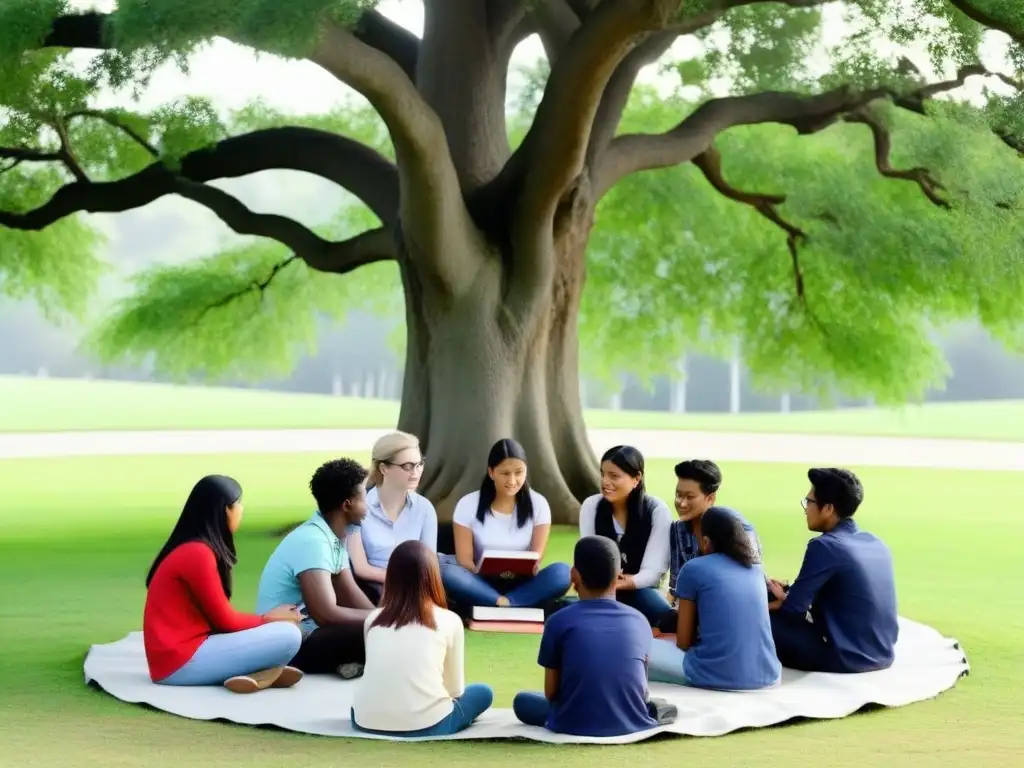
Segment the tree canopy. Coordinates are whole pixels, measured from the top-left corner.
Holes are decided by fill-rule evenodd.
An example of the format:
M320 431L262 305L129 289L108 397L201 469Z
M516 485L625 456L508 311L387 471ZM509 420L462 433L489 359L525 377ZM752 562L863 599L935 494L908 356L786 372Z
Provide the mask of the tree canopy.
M418 226L430 196L442 202L448 226L465 216L438 185L454 173L470 215L486 230L485 203L516 177L531 151L558 171L552 199L564 201L584 165L596 209L580 315L586 367L595 372L665 370L688 347L719 349L739 338L749 367L771 385L900 399L921 392L943 369L930 334L948 320L977 316L1000 340L1019 344L1024 288L1021 219L1024 136L1024 6L1012 0L778 0L485 0L470 4L427 0L422 40L357 0L119 0L105 13L86 13L64 0L11 0L0 8L0 268L0 291L37 300L52 316L81 316L103 270L99 235L78 212L117 212L174 194L206 207L247 240L221 254L139 276L136 289L99 328L93 344L106 358L155 359L164 370L233 374L286 368L315 336L315 316L394 299L401 281L392 240ZM301 116L279 114L261 104L231 114L200 98L181 99L151 111L97 108L98 95L144 90L160 66L187 67L190 54L217 38L262 52L313 61L361 94L369 107ZM272 168L314 173L349 190L362 205L316 227L248 208L212 183ZM479 141L493 114L455 115L495 100L506 88L462 71L484 63L475 35L505 64L519 42L538 33L548 54L528 104L507 117L509 151L496 153ZM669 96L633 86L640 69L660 60L677 86ZM996 85L971 106L940 97L978 80ZM451 158L422 171L422 158L436 149L436 129ZM680 39L690 40L686 54L665 54ZM468 89L449 101L437 96L445 90Z

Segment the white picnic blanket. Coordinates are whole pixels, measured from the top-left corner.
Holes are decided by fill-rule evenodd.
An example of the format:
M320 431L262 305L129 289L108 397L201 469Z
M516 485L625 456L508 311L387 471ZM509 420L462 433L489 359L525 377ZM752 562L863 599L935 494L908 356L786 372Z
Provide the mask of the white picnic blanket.
M492 708L463 733L434 739L523 739L554 743L635 743L660 733L696 736L720 736L740 729L771 726L797 717L823 719L845 717L870 704L897 707L932 698L953 687L970 667L957 642L922 624L901 618L896 660L889 670L852 675L784 671L783 684L770 690L738 693L717 692L656 683L651 685L651 695L665 699L679 707L676 723L637 734L608 738L575 737L520 724L510 709ZM292 689L270 689L249 695L235 695L221 687L177 687L154 685L148 677L141 632L133 632L117 642L92 646L84 663L85 679L122 701L145 704L182 717L203 720L224 720L239 724L275 726L292 731L319 735L378 739L387 738L353 731L348 715L356 682L325 675L308 676Z

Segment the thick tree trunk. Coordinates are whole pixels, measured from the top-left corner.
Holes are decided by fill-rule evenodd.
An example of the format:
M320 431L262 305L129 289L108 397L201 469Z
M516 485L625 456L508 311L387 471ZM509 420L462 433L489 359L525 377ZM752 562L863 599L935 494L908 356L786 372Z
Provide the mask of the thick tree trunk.
M529 458L529 483L549 500L555 523L576 523L581 500L598 488L597 461L586 434L579 395L576 315L583 281L583 236L558 240L556 276L535 317L510 325L502 296L509 277L504 270L517 259L500 259L496 253L480 254L480 268L471 289L455 297L432 290L406 259L402 268L407 310L407 354L399 428L420 436L427 462L420 490L434 502L442 520L450 520L457 499L479 488L486 471L486 457L494 441L511 436L523 445Z

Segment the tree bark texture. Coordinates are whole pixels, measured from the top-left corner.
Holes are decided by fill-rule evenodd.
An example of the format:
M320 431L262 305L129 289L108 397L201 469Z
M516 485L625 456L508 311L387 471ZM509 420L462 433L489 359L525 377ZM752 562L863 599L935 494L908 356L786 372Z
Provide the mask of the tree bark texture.
M479 488L486 471L486 455L496 440L511 437L523 444L529 458L528 475L531 485L548 499L556 522L576 523L581 499L597 490L597 462L586 434L579 395L577 312L583 284L586 232L577 232L557 242L558 277L534 299L532 316L510 322L503 298L503 289L514 280L515 256L503 262L497 245L489 244L473 256L479 267L473 280L460 293L446 294L434 289L418 272L415 258L400 261L406 301L407 347L399 428L420 436L427 462L420 490L434 502L442 519L449 520L459 497ZM589 229L589 220L574 226Z

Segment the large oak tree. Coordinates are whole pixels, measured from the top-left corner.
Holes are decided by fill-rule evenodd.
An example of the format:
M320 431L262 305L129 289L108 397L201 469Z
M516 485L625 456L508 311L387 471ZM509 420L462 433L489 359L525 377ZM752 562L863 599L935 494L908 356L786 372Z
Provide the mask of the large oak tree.
M578 500L596 489L597 462L585 434L578 389L578 329L590 234L600 201L641 172L689 165L737 211L747 209L779 228L791 294L771 307L781 336L819 335L819 368L853 372L873 357L897 358L899 333L880 332L875 343L850 345L843 328L872 323L872 317L827 317L827 300L817 301L800 255L845 222L833 211L806 203L787 211L785 189L742 189L722 169L727 136L760 125L785 126L800 136L853 127L869 138L874 169L883 179L915 185L933 215L981 215L990 232L1019 214L1020 177L979 200L933 168L897 166L891 156L895 112L931 120L933 99L976 77L995 79L1011 90L970 113L974 134L1002 144L1009 164L1022 149L1018 70L1024 69L1024 12L1014 0L863 0L843 4L807 0L426 0L423 38L414 36L362 1L328 0L119 0L110 12L76 12L63 0L8 0L0 9L0 98L9 119L0 131L0 228L5 291L30 296L44 271L59 275L46 283L42 304L74 306L97 271L89 232L74 214L127 211L172 194L206 207L237 233L257 237L257 245L220 255L206 272L165 270L153 275L105 334L108 349L182 348L197 322L228 344L287 344L252 332L267 325L218 312L239 301L266 319L324 302L321 285L304 280L309 271L339 275L385 261L397 264L404 294L407 342L400 427L420 436L431 459L423 487L444 512L479 481L481 459L494 439L513 434L531 454L531 480L550 500L559 520L573 519ZM294 120L254 108L226 119L201 100L185 100L149 113L97 109L92 98L104 87L144 86L154 69L215 38L314 63L365 97L387 129L387 147L336 131L337 121ZM213 183L274 169L302 171L332 182L362 200L374 221L366 231L343 240L284 216L255 211ZM684 81L705 85L697 103L669 102L681 110L667 126L632 130L621 122L639 72L687 34L706 41L706 56L678 67ZM516 46L533 33L541 36L549 68L535 112L521 139L512 142L505 110L509 63ZM935 267L965 276L958 312L1006 323L1006 304L993 308L984 283L1022 278L1014 268L968 270L969 248L962 242ZM620 247L624 282L632 281L626 223L600 253L600 269L614 271ZM994 73L980 63L979 52L988 31L1009 42L1006 67ZM846 10L843 40L834 45L821 44L822 8ZM822 296L874 289L871 284L828 285L829 266L819 260L814 283ZM948 284L934 302L911 303L918 321L950 296ZM87 69L73 67L68 54L85 50L95 53ZM924 53L924 66L913 66L893 45ZM878 243L897 261L903 242ZM913 301L928 294L928 280L917 281ZM814 254L820 259L844 257L827 246ZM744 301L765 304L766 297L749 290ZM756 252L769 260L778 273L778 252ZM153 330L180 327L176 339Z

